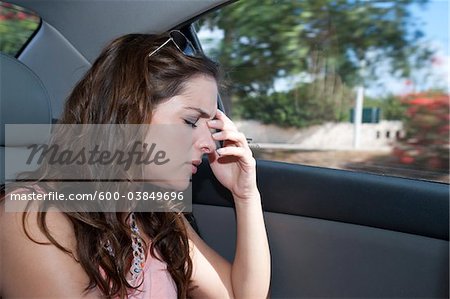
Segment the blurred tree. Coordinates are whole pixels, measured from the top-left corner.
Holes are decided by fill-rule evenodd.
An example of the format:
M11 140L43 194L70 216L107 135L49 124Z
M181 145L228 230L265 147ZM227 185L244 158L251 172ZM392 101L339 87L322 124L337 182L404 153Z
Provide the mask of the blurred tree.
M388 120L403 120L403 121L407 118L406 113L407 106L404 101L400 98L392 94L387 95L382 97L374 98L366 97L364 101L364 107L376 107L381 109L381 119Z
M392 74L407 77L414 68L426 64L432 53L418 46L418 41L423 35L409 11L410 5L414 3L424 5L428 0L367 1L363 0L321 0L299 1L247 0L235 3L206 16L199 21L199 25L212 29L219 29L223 31L223 38L209 54L219 60L233 83L227 94L222 95L224 99L254 97L257 102L261 96L268 97L274 90L276 79L302 75L305 79L294 88L304 89L303 85L313 84L317 90L333 90L339 94L344 94L338 89L343 86L352 87L361 82L360 62L365 61L365 79L376 78L375 69L380 61L389 61ZM338 98L337 102L347 101ZM331 77L335 80L323 80ZM323 84L332 84L331 88ZM412 56L418 58L413 61ZM328 104L324 101L320 105Z
M326 78L316 80L312 83L306 84L300 84L295 88L287 92L275 92L268 95L261 95L256 98L251 96L243 96L233 107L234 116L246 119L257 119L265 123L270 123L285 127L291 126L300 127L306 127L328 121L336 122L349 120L349 105L353 96L353 92L348 88L342 85L337 84L337 79L331 76L324 77Z
M28 11L18 6L3 2L0 1L0 52L15 56L17 53L37 28L39 24L39 17Z

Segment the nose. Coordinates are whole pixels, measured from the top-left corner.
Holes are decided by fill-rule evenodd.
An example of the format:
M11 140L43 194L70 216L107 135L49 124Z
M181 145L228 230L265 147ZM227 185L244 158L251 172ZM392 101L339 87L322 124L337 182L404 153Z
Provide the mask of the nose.
M207 127L203 129L202 128L198 135L195 143L197 148L199 149L202 154L205 154L212 153L216 148L215 140L212 138L211 131Z

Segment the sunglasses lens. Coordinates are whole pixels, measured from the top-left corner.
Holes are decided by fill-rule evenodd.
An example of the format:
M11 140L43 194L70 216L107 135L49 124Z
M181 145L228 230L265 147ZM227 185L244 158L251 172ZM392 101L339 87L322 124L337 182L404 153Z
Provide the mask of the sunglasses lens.
M172 31L171 33L170 31L170 36L176 45L185 55L189 56L193 56L197 53L196 52L192 44L191 43L181 32L177 31Z

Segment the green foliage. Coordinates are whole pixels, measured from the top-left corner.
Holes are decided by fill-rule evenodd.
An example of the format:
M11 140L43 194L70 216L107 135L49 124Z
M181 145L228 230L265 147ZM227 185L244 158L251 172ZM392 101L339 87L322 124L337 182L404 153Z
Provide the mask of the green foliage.
M381 119L388 120L405 120L406 118L405 111L406 113L407 106L400 98L391 94L384 97L374 99L370 98L366 98L364 101L364 107L375 107L381 109Z
M17 52L28 39L37 26L35 22L31 20L7 20L3 21L0 21L0 52L2 52L14 56Z
M16 54L26 42L34 31L36 30L39 24L39 18L36 16L31 14L16 6L0 2L0 52L15 56Z
M284 127L292 126L297 127L306 127L328 121L343 121L349 118L348 112L354 96L352 92L344 86L335 82L336 78L328 77L324 79L318 79L311 83L301 84L288 92L280 92L254 97L245 97L239 99L239 105L234 111L237 117L248 119L256 119L265 123L269 123Z
M407 107L406 106L403 102L399 100L399 98L392 95L391 95L384 99L382 107L382 113L383 119L390 120L405 120L406 117L405 112Z

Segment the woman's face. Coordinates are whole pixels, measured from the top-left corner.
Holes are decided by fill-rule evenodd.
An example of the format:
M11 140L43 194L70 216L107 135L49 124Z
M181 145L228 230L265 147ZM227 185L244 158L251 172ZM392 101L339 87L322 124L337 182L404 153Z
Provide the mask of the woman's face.
M198 165L201 163L203 154L212 152L216 149L216 145L211 135L214 131L209 128L207 124L208 120L214 119L217 111L217 95L218 93L217 84L214 78L202 75L191 78L186 82L182 93L167 100L157 106L153 113L151 127L162 127L164 131L168 129L167 134L159 134L156 143L161 142L168 148L175 162L158 167L154 166L147 167L146 172L153 179L158 179L170 177L170 182L164 183L164 187L171 187L179 190L188 186L191 175L196 173Z

